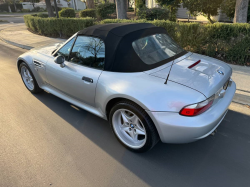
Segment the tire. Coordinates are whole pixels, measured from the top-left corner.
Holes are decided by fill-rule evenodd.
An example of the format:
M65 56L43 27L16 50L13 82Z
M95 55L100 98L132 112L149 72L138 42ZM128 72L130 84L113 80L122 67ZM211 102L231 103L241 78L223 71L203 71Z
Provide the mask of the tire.
M23 82L26 87L30 92L34 94L39 93L43 91L38 85L36 80L32 72L26 63L22 62L19 67L19 71Z
M109 117L109 121L113 132L120 143L128 149L135 152L145 152L153 148L159 140L159 136L156 128L150 117L148 115L141 107L134 103L126 100L122 100L114 105L110 112Z

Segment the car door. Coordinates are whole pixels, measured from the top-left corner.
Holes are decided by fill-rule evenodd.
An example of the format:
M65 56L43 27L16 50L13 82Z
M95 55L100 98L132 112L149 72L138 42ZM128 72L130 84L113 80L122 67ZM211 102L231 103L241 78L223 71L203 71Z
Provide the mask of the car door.
M61 55L65 57L64 67L62 67L58 64L55 63L53 59L50 59L47 65L46 74L50 85L58 90L71 97L94 107L95 92L98 79L102 72L104 65L105 47L103 41L97 38L84 36L77 36L77 38L73 38L58 51L55 55Z

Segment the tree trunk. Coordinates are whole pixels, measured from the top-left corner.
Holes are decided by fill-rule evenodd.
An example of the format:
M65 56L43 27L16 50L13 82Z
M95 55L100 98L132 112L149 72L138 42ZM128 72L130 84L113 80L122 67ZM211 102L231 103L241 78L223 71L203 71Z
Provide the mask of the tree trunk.
M136 0L134 0L134 12L136 15Z
M11 9L8 3L8 8L10 13L11 13Z
M86 0L86 3L87 9L94 9L95 8L94 4L94 0Z
M51 17L55 17L51 4L51 1L49 0L45 0L46 6L48 12L48 16Z
M15 0L13 0L13 3L15 12L17 12L17 10Z
M212 25L214 22L211 18L210 14L208 14L207 17L208 20Z
M235 14L234 19L234 23L246 23L247 21L248 6L249 0L236 0Z
M127 0L116 0L116 7L117 19L127 19Z

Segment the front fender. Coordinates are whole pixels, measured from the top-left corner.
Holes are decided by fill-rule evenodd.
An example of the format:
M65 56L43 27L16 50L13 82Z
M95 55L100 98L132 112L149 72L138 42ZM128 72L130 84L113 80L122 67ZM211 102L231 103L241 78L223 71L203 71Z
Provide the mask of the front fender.
M19 56L17 60L17 67L19 72L19 64L20 66L21 62L25 62L27 64L35 78L37 83L38 83L39 87L41 87L45 84L46 80L46 64L48 57L42 54L33 51L29 51ZM41 62L42 65L40 66L35 66L33 62L33 60L35 60L39 62Z

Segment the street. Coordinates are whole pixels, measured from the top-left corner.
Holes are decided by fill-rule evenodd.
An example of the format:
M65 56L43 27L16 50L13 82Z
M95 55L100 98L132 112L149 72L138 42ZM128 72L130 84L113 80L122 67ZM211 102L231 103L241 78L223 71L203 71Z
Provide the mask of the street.
M12 23L24 23L23 15L28 14L26 13L19 13L21 14L16 13L16 14L9 16L11 15L5 14L0 14L0 20L2 20Z
M250 186L250 109L243 105L232 103L226 116L215 135L193 143L179 145L158 143L153 149L146 153L138 154L126 150L116 139L112 133L108 122L50 94L45 92L35 95L31 94L25 87L17 70L16 63L17 57L26 51L0 41L0 105L0 187L41 186L56 186L61 187L78 186L159 186L178 187L182 186L189 187L233 187L237 186L244 187Z

